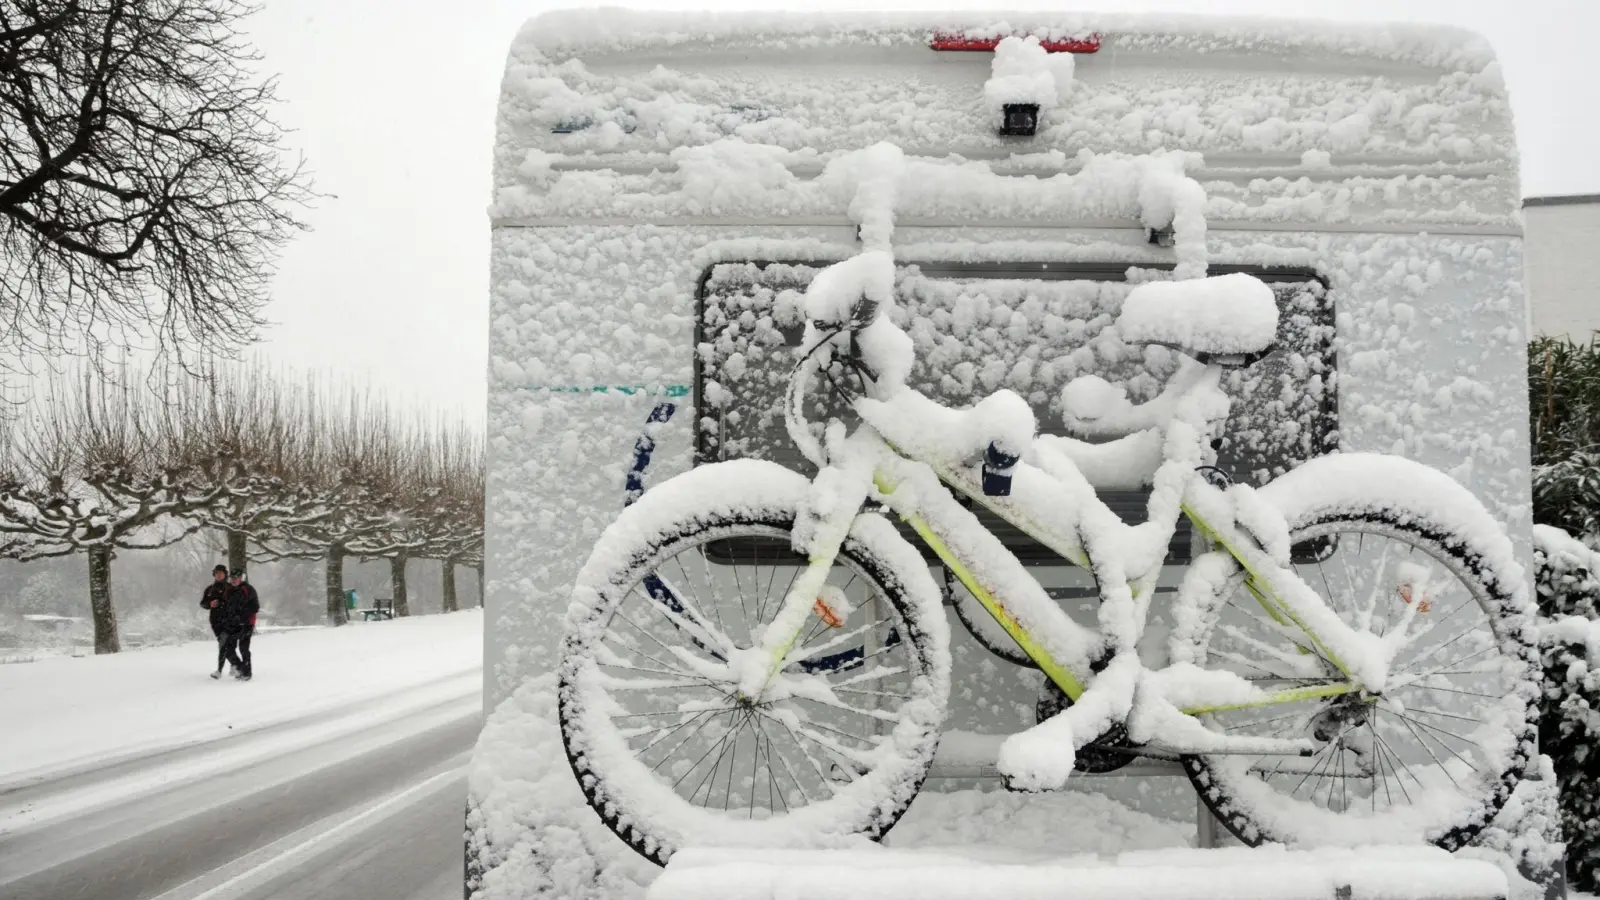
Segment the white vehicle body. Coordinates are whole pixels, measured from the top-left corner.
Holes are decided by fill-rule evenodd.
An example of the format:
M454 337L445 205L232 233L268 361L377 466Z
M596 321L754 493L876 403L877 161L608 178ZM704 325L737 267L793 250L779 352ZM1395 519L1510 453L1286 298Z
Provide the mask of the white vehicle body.
M1510 111L1494 54L1481 38L1451 29L1064 14L650 14L610 11L549 13L528 23L513 45L501 95L494 174L486 587L486 704L492 710L471 783L479 870L495 869L514 828L535 829L516 809L534 796L492 744L519 716L548 714L548 704L513 693L548 689L573 578L626 495L703 461L747 454L798 462L774 411L800 319L793 300L818 268L859 253L857 190L874 175L873 146L894 143L913 175L890 185L900 301L923 368L911 380L957 406L1008 386L1030 400L1045 431L1060 427L1059 390L1075 375L1100 373L1147 400L1176 361L1162 350L1132 351L1109 326L1128 282L1197 271L1248 271L1277 286L1287 333L1278 360L1236 384L1239 427L1223 455L1238 479L1260 483L1305 458L1338 449L1400 454L1447 472L1479 496L1510 533L1526 564L1531 530L1519 186ZM993 53L931 50L931 36L1018 34L1099 44L1055 67L1055 103L1043 103L1035 137L999 137L989 84ZM951 729L1001 734L1032 725L1039 674L1002 663L956 627ZM1086 596L1081 572L1048 565L1039 579L1065 597ZM601 865L630 853L601 829L587 850ZM1186 548L1173 547L1174 579Z

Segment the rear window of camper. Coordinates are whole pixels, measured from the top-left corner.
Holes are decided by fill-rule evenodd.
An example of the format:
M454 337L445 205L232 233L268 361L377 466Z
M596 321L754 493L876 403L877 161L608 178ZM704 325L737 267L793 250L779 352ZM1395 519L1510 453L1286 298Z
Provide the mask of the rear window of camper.
M1155 397L1180 359L1171 349L1123 344L1112 325L1131 284L1128 265L1038 264L903 265L898 272L895 321L913 337L918 359L909 383L945 404L962 407L1000 388L1010 388L1031 401L1042 432L1063 433L1059 392L1073 377L1093 373L1125 388L1136 402ZM695 366L695 464L747 457L770 459L804 472L808 467L786 433L781 403L803 334L802 292L825 263L748 262L715 264L704 274L698 294ZM1219 446L1218 466L1235 480L1259 485L1306 459L1332 451L1338 443L1333 302L1321 279L1308 270L1212 266L1213 274L1245 270L1272 285L1281 308L1277 348L1266 360L1224 376L1235 405ZM1055 556L997 520L989 523L1023 561L1048 562ZM1144 492L1115 492L1102 496L1126 520L1143 520ZM816 417L845 415L820 382L811 399ZM1175 563L1187 558L1189 537L1185 529L1175 536L1169 557ZM1143 279L1166 277L1157 267L1137 270Z

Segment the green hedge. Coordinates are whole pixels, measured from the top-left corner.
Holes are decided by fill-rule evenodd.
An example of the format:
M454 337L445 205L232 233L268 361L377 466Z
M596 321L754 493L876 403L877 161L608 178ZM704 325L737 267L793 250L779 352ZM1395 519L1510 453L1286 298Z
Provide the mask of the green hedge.
M1555 526L1577 535L1600 535L1600 347L1592 342L1583 346L1564 339L1539 338L1530 344L1528 353L1533 475L1534 521Z
M1567 873L1573 887L1594 894L1600 886L1600 664L1600 616L1600 555L1557 529L1535 526L1536 593L1542 620L1543 701L1539 729L1540 752L1552 760L1559 792L1562 828L1567 844Z

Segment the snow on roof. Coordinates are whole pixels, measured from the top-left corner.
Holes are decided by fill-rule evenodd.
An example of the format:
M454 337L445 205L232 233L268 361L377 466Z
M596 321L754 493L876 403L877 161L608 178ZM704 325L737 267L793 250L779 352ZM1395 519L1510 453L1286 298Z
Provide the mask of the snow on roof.
M1209 218L1297 223L1444 225L1516 231L1519 202L1514 133L1500 69L1487 40L1456 28L1158 15L949 13L646 12L608 9L549 12L528 22L512 46L501 95L491 216L498 222L586 216L829 215L831 201L806 187L833 162L884 141L915 157L1003 176L1047 178L1092 168L1095 157L1161 155L1205 186ZM928 42L936 32L972 36L1031 35L1054 39L1099 36L1099 52L1077 56L1068 96L1040 111L1037 136L1020 140L997 134L986 92L993 52L934 52ZM1010 217L1027 211L990 206L984 215Z
M698 45L785 48L836 45L924 45L933 31L957 32L971 36L1036 35L1044 39L1101 35L1107 50L1179 50L1186 53L1248 52L1302 55L1309 52L1407 63L1425 67L1477 72L1495 60L1489 42L1473 32L1451 26L1404 23L1362 23L1170 14L1111 14L1080 12L920 11L911 12L661 11L600 8L553 10L530 19L520 31L511 51L513 59L531 59L541 55L553 61L603 54Z

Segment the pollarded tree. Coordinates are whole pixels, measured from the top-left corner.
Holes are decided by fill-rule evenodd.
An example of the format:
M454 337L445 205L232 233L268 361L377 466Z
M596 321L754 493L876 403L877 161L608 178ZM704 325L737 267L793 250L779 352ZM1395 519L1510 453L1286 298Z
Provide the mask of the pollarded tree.
M442 565L443 612L459 610L455 580L455 569L462 564L479 569L480 585L483 550L485 481L483 443L478 436L464 427L441 431L439 474L441 485L436 514L432 519L427 555L440 560Z
M308 437L300 479L309 496L308 507L317 513L279 522L269 532L258 537L259 559L316 558L324 559L327 613L330 624L341 625L347 621L342 571L345 558L387 556L395 521L393 483L404 449L395 437L397 426L391 409L367 395L350 392L320 392L309 396L297 423Z
M244 568L249 557L248 542L265 539L284 530L313 523L328 513L309 483L313 436L301 425L312 391L291 387L286 379L258 367L242 368L227 367L207 379L185 381L172 404L197 443L235 461L227 491L218 502L195 511L194 520L223 532L229 568Z
M97 653L118 652L120 640L112 594L111 561L119 549L153 549L175 542L197 529L183 518L221 499L233 477L234 461L195 442L196 435L175 426L153 395L86 375L74 382L58 378L44 408L0 427L0 557L22 561L84 553L88 559L89 597Z
M429 556L442 519L441 509L448 491L447 474L450 434L443 423L431 428L419 419L390 418L384 442L386 449L377 456L383 461L379 495L385 512L380 527L371 529L350 544L352 552L366 559L381 558L388 561L395 616L410 616L407 562L413 558Z
M270 118L276 86L255 73L256 54L237 29L249 6L234 0L10 0L0 5L0 359L17 360L31 354L88 350L142 336L181 358L235 348L257 339L275 250L303 227L294 217L312 195L300 167L285 163L281 131Z

